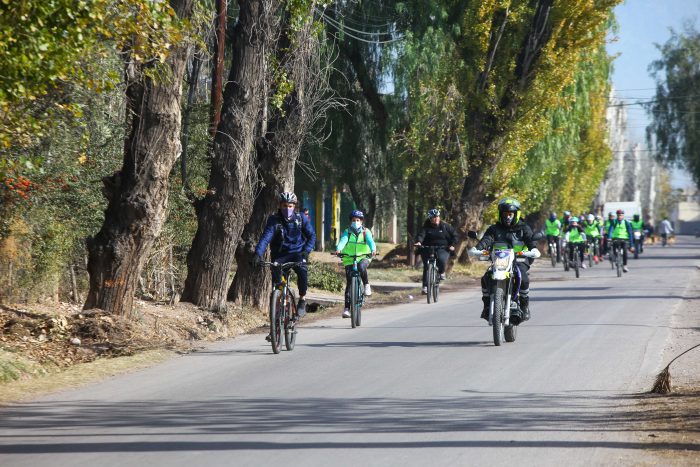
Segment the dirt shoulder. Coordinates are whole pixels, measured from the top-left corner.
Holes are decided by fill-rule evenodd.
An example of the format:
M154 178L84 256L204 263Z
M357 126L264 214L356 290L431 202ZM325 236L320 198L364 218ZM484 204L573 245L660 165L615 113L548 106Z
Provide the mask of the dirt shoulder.
M637 433L639 441L648 444L655 462L659 465L700 465L700 347L688 352L673 363L670 368L672 392L666 395L654 394L641 394L630 413L630 423L641 424ZM670 338L663 355L664 365L685 350L700 343L700 271L696 271L682 302L673 312ZM653 385L654 381L649 381L649 390Z

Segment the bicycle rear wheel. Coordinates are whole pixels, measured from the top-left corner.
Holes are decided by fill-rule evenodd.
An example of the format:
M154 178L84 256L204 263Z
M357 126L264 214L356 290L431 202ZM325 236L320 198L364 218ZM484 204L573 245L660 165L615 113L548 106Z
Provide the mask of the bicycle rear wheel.
M283 298L281 291L276 289L271 293L269 314L270 322L270 334L273 353L278 354L281 349L282 329L284 325L283 321L282 302Z

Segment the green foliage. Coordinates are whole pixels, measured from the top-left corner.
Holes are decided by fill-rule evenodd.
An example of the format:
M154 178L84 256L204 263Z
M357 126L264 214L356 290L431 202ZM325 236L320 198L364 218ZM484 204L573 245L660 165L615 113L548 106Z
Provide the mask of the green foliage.
M340 292L344 290L345 286L345 280L337 271L337 267L336 266L323 263L311 263L308 268L308 279L309 287L311 287L332 292Z
M48 0L32 2L3 0L0 5L0 81L0 160L13 160L7 152L11 147L27 147L46 134L61 119L79 118L84 110L68 98L72 86L99 92L112 89L119 74L116 69L103 74L102 61L116 51L129 50L128 59L137 64L149 61L164 62L172 43L180 39L187 25L178 23L168 2L143 0Z
M698 93L700 86L700 34L690 22L681 33L673 31L670 39L659 48L663 58L652 63L650 69L657 82L656 98L646 107L653 120L647 131L647 137L659 152L660 160L669 166L674 165L688 168L696 183L700 184L700 122L697 116L700 111L700 97Z

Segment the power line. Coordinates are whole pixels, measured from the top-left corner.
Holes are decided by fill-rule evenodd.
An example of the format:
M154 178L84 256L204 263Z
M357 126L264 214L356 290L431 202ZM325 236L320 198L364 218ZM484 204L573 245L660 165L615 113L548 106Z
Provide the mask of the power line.
M386 44L391 43L398 42L404 39L404 35L387 40L369 40L355 35L350 33L345 29L350 29L346 26L343 26L339 24L334 24L333 20L332 20L323 13L321 11L320 17L324 20L326 24L335 28L338 32L343 34L358 41L370 44ZM364 32L364 34L372 35L377 36L386 35L390 35L393 33L378 34L380 33L370 33ZM341 39L339 37L334 35L337 39Z

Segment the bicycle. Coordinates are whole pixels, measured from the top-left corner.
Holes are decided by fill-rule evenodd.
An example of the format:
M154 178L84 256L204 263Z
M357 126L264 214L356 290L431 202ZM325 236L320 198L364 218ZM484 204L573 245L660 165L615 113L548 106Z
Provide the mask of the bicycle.
M618 240L612 240L612 248L611 261L613 264L613 269L616 269L617 277L621 277L623 272L623 255L624 241Z
M337 255L339 258L348 257L352 258L353 260L352 278L350 296L351 328L359 327L361 324L361 309L364 303L364 288L360 276L358 265L358 259L371 258L372 254L352 255L341 253Z
M569 243L569 249L567 257L573 257L573 260L568 260L572 263L570 267L574 267L576 279L580 277L581 259L580 257L579 244L575 243Z
M592 237L587 244L587 251L589 267L593 268L593 265L598 263L598 258L600 254L599 247L599 239L596 237Z
M550 238L548 242L550 258L551 260L552 267L556 267L558 251L557 241L554 239L557 237L550 236Z
M276 262L267 262L261 263L261 266L268 266L272 269L280 270L282 279L280 283L275 284L270 296L270 306L269 310L270 326L270 340L274 354L279 354L281 350L282 332L284 330L285 347L289 351L293 350L296 341L297 303L293 292L289 285L289 274L293 268L304 263L304 261L299 262L289 262L281 264Z
M422 246L421 251L429 252L429 256L427 260L427 275L426 279L427 293L427 303L430 304L432 302L437 303L439 296L440 275L438 271L436 259L437 260L436 252L446 248L442 246Z

